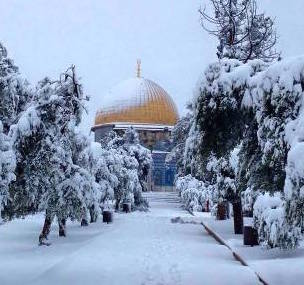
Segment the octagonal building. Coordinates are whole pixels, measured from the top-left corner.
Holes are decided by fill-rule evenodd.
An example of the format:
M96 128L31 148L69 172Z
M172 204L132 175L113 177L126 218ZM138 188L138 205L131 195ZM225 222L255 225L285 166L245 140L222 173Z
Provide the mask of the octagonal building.
M179 117L175 103L169 94L160 86L156 83L140 76L140 61L138 61L137 72L137 77L131 78L122 82L112 89L105 98L105 104L96 112L95 123L91 130L95 132L95 141L99 142L104 136L112 130L122 135L127 128L131 126L138 132L141 144L151 150L153 159L153 165L151 191L172 191L174 178L176 170L176 166L174 161L166 162L166 157L172 148L172 144L170 140L171 132Z

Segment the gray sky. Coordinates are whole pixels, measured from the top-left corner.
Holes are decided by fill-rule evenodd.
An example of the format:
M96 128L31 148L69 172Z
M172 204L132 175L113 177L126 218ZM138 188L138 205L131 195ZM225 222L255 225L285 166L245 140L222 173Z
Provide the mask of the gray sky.
M96 109L102 106L104 94L122 80L135 76L136 58L142 58L142 75L160 84L174 99L181 114L186 102L191 98L193 89L198 78L208 63L216 59L215 54L216 41L201 28L197 11L200 5L209 2L205 0L61 0L0 0L0 39L8 49L9 55L20 68L21 73L33 84L45 76L56 77L72 63L77 66L78 75L82 77L85 93L92 97L88 105L89 115L84 117L83 130L88 131L93 122ZM304 19L302 15L304 8L304 0L258 0L260 10L266 11L270 15L276 17L277 29L280 36L278 47L283 53L283 57L304 54Z

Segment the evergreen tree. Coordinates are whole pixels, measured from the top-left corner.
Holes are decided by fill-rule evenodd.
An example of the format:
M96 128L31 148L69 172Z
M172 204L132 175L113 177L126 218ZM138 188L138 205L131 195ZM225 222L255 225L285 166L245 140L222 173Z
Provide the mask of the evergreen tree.
M284 206L286 215L285 217L287 225L288 232L287 237L287 244L285 247L289 248L293 248L297 246L299 242L303 237L304 233L304 169L300 157L302 157L304 148L303 147L303 142L301 139L300 142L289 152L288 157L286 171L286 179L284 187L284 191L285 197L286 202Z
M152 164L152 160L151 151L144 147L140 144L138 135L136 131L132 126L126 130L124 137L125 142L124 147L126 151L130 156L135 158L138 164L137 173L138 179L141 187L134 193L134 202L136 207L144 207L142 208L148 207L148 203L142 196L142 191L148 191L148 185L149 181L148 180L151 169Z
M274 28L274 22L272 18L268 17L263 13L259 14L257 11L257 4L256 0L209 0L214 11L213 16L208 15L204 9L199 9L202 19L202 24L205 30L218 38L219 42L217 54L219 59L227 58L232 59L237 59L245 63L253 59L261 59L265 61L272 61L279 58L279 54L275 51L275 46L277 39L276 32ZM206 24L209 22L212 26L212 28L208 28Z
M18 67L14 65L13 61L8 57L6 48L0 43L0 120L2 121L4 133L8 133L10 126L17 121L20 113L25 110L26 107L31 98L31 93L28 87L28 83L19 76Z
M261 164L262 160L262 152L260 148L257 135L258 125L255 116L254 112L251 110L246 110L247 116L247 124L244 132L244 136L242 142L240 146L239 159L239 166L237 177L237 187L242 196L243 209L247 216L252 217L253 213L253 206L257 197L261 192L264 187L263 185L267 182L269 177L269 173L266 166Z
M111 171L110 167L113 160L112 152L107 149L103 144L97 143L92 143L90 149L91 154L93 158L92 163L91 171L95 178L95 182L99 185L101 195L98 196L99 202L99 207L101 206L104 208L109 206L115 199L114 195L114 191L118 186L119 182L115 172ZM96 221L96 211L95 207L90 209L91 218L91 222Z
M79 158L86 144L83 140L77 141L79 137L76 132L76 126L80 123L83 97L82 88L77 79L73 66L62 75L58 81L52 81L47 78L40 82L38 86L30 106L21 116L16 125L12 126L10 131L17 159L16 180L12 185L10 190L11 202L8 208L8 216L23 216L27 214L45 210L46 216L43 230L39 238L40 244L44 244L50 229L53 218L57 217L59 224L59 232L60 236L65 236L65 222L67 218L81 220L87 217L88 207L92 205L92 193L95 185L92 176L89 171Z
M119 136L114 132L110 132L101 142L102 147L104 147L103 155L108 169L109 169L110 173L114 175L113 183L115 206L116 210L119 210L121 204L124 200L128 200L134 204L134 186L137 187L139 183L137 176L133 177L134 170L137 169L138 165L136 159L129 156L123 148L124 142L123 138ZM133 181L129 180L131 179L136 179Z
M284 61L274 64L261 74L257 81L253 81L253 92L262 95L256 102L256 116L258 124L258 129L257 134L260 148L262 153L261 160L261 166L266 167L269 178L259 187L266 193L258 198L256 205L254 207L254 213L255 225L259 231L259 237L261 242L269 247L293 248L297 246L303 233L303 222L304 218L303 205L303 167L300 158L303 152L302 148L303 136L303 105L303 59L299 58L295 60Z
M29 108L24 112L22 114L16 125L11 126L10 131L10 136L12 140L13 150L16 156L16 168L15 172L16 176L16 180L10 185L10 202L6 210L6 215L10 218L24 216L28 214L33 214L39 211L39 205L42 195L50 185L48 166L51 155L51 151L49 147L52 143L49 138L47 131L43 126L40 113L36 107L34 102L32 102Z
M226 62L213 64L206 70L204 79L199 89L199 94L195 103L195 123L200 135L198 149L200 166L202 170L202 180L209 184L214 185L217 192L217 197L220 208L225 201L229 201L233 203L234 208L238 208L238 211L235 210L235 228L237 233L242 233L242 209L240 205L240 193L236 192L235 178L235 174L229 162L231 154L235 147L240 144L245 124L241 107L243 95L245 91L245 85L232 79L228 86L220 79L222 74L228 74L232 73L234 69L242 64L237 61L224 61Z
M139 180L141 185L142 191L148 191L147 182L148 184L148 177L151 169L152 161L151 151L140 144L139 138L137 133L135 129L131 127L126 130L124 137L124 148L128 154L135 158L137 160L138 164L138 172Z
M116 210L118 210L121 203L127 202L131 202L133 209L146 209L148 205L147 201L142 196L142 191L147 188L147 182L152 160L151 155L149 150L140 145L137 132L133 128L129 128L122 137L117 135L115 132L111 132L102 140L101 144L104 149L104 157L108 168L110 172L115 177L113 185L115 202L116 202Z
M189 134L190 130L191 122L193 114L192 113L192 107L189 103L187 107L189 111L189 112L184 116L178 120L177 124L174 127L171 134L171 137L173 145L174 146L170 154L170 159L175 158L177 167L177 176L180 177L185 176L184 158L186 145L186 140Z
M88 211L87 204L92 188L92 180L89 171L78 165L73 152L78 152L77 145L72 142L78 139L75 135L75 129L79 124L81 120L82 104L83 95L81 86L76 75L74 65L61 76L60 80L53 83L48 81L41 85L39 93L42 92L43 104L39 106L40 112L44 126L48 134L48 138L42 141L48 145L51 155L49 158L48 168L50 185L44 193L41 204L46 211L46 219L45 224L39 239L40 243L44 243L49 231L49 226L54 216L59 220L60 235L65 235L65 222L67 218L79 220L87 219Z
M14 171L15 167L15 156L12 150L10 139L3 133L3 126L1 120L0 123L0 224L2 221L2 212L4 208L7 204L9 200L9 186L11 182L11 181L15 179Z
M108 178L110 174L102 155L96 151L96 143L90 143L87 137L80 133L76 133L74 141L73 158L74 163L78 166L82 173L83 179L87 186L82 188L87 191L84 192L85 201L87 209L84 213L84 216L81 221L82 225L88 225L89 221L91 222L96 222L98 217L100 213L101 206L105 199L109 198L110 199L113 195L113 189L111 185L111 180ZM98 145L100 149L100 144L98 144Z
M242 213L241 196L253 199L257 197L252 191L255 187L251 184L253 180L248 177L248 168L260 174L267 167L258 165L262 156L261 151L253 150L258 140L256 133L257 127L253 110L245 110L241 105L248 86L244 75L239 74L235 77L230 75L235 70L241 70L241 64L253 59L261 59L265 61L276 59L278 55L274 48L276 41L276 34L273 20L263 14L258 14L256 0L210 0L214 11L214 17L210 17L204 10L200 9L203 27L218 38L219 42L217 54L221 62L210 66L207 70L200 90L195 103L195 118L192 130L200 134L197 139L199 151L195 150L190 152L194 153L201 165L199 171L203 180L215 185L214 189L218 189L218 200L227 199L233 203L235 224L235 233L242 233ZM241 148L239 155L243 158L236 172L229 164L231 155L239 144ZM264 68L262 62L252 63L249 71L252 75ZM212 23L215 28L211 31L206 28L206 21ZM225 76L228 76L228 85L225 81ZM254 135L251 142L249 135ZM213 160L212 167L207 167ZM226 58L232 61L222 60Z
M237 149L241 148L241 155L245 152L244 148L247 144L242 142L245 137L250 121L249 111L243 109L243 99L248 87L247 76L251 76L260 71L264 66L263 62L255 61L245 66L240 62L236 60L224 60L218 63L212 64L206 70L196 96L194 104L194 117L190 133L195 135L196 144L187 143L194 138L189 137L186 143L187 147L192 146L195 151L190 151L186 150L186 154L191 153L192 159L186 158L186 166L194 161L199 164L198 172L194 173L195 176L209 185L214 185L213 189L217 192L216 196L219 203L225 203L227 200L233 204L235 224L235 233L242 233L242 211L241 200L242 192L245 190L242 184L245 179L240 174L244 175L244 167L234 166L231 163L231 157Z

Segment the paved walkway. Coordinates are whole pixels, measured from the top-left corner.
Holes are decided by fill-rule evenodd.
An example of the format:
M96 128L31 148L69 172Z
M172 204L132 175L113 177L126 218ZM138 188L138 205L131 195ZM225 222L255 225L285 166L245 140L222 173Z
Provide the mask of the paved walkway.
M205 231L201 225L172 223L170 219L179 216L185 216L189 214L180 208L179 199L175 193L149 193L145 195L149 199L151 208L149 212L137 212L129 214L116 214L114 223L109 225L98 223L85 229L81 228L77 225L70 227L69 235L63 242L56 244L57 239L55 232L52 237L53 243L50 247L34 249L41 252L44 261L51 257L52 262L30 266L26 264L27 272L22 271L23 281L32 280L21 284L83 284L87 285L94 284L102 284L109 285L113 284L148 285L152 284L175 285L183 284L188 285L218 284L222 285L229 284L259 284L255 274L248 268L240 265L232 256L228 249L216 243ZM0 248L0 268L12 270L5 261L1 260L1 246ZM25 265L27 259L32 260L30 253L22 258ZM17 263L14 268L16 273L21 264ZM91 239L84 238L86 230ZM84 240L79 241L79 236L81 232ZM28 275L33 271L30 279ZM56 254L61 256L55 258Z

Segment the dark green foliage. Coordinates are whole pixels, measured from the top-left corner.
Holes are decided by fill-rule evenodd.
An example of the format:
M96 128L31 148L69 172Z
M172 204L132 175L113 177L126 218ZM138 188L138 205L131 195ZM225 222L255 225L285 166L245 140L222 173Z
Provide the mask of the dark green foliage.
M219 90L219 93L215 95L205 91L203 91L201 96L197 103L197 120L200 130L203 135L202 139L201 152L204 156L208 156L212 153L218 158L222 157L230 153L233 149L239 143L242 138L243 130L245 126L243 114L241 108L241 103L243 91L241 90L235 90L231 97Z
M32 95L28 87L28 83L23 79L19 76L18 68L8 56L6 48L0 43L0 120L3 124L4 132L7 134L11 125L17 122L19 117L20 113L26 109L27 105L31 99Z

